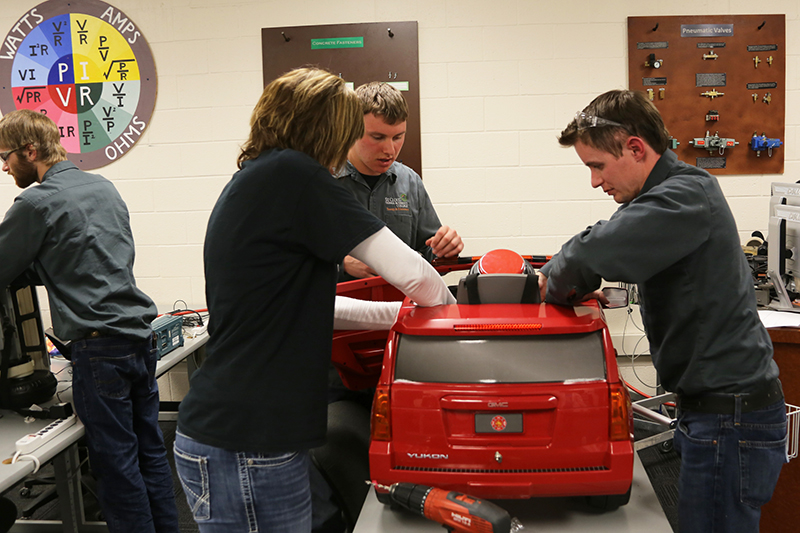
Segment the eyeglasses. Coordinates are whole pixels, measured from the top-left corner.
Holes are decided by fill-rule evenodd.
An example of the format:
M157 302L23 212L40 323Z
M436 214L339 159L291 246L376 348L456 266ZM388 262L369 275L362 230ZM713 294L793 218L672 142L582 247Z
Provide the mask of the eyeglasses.
M608 126L624 127L623 125L617 122L606 119L579 111L576 113L575 118L576 125L579 130L595 127Z
M11 154L20 150L26 147L28 145L24 145L15 149L4 152L0 152L0 158L3 162L7 162L7 161Z

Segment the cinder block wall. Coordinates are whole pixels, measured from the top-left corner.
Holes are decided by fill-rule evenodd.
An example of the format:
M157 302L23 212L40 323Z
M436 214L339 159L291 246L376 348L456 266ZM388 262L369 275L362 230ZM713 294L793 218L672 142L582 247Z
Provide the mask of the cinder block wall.
M725 14L751 14L754 4L743 1L674 0L669 2L502 0L299 0L110 0L137 25L153 50L159 81L158 96L152 122L137 145L124 157L98 171L115 182L130 207L137 247L136 274L140 286L155 299L161 311L170 310L177 299L195 308L205 307L202 248L207 217L219 193L234 171L238 147L247 135L250 113L262 89L260 28L274 26L410 20L419 21L422 158L425 184L443 221L459 230L466 242L465 253L476 255L495 247L511 247L523 253L552 254L567 237L615 211L614 201L589 186L589 174L572 150L559 148L555 137L572 116L599 92L627 86L626 25L627 16ZM720 179L744 239L754 230L766 231L770 181L800 179L800 153L796 147L800 120L800 4L795 0L775 0L762 9L786 15L787 50L785 176L727 176ZM0 9L0 34L5 35L19 18L39 2L23 0ZM4 212L18 192L10 178L0 179L0 212Z

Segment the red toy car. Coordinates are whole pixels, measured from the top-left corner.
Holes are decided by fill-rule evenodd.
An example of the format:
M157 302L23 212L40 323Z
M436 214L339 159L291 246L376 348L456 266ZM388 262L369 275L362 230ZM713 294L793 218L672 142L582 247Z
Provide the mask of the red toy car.
M602 310L595 300L571 307L539 303L538 289L531 291L536 275L531 274L470 274L458 284L458 304L420 309L406 299L384 346L385 332L339 332L334 339L334 360L347 386L364 387L382 361L372 412L371 442L369 452L370 472L379 500L388 504L388 494L378 487L406 481L491 499L522 498L550 496L589 496L591 504L609 510L628 503L633 471L633 420L629 395L617 372L616 355ZM383 294L374 284L367 299L389 300L398 297L389 286Z

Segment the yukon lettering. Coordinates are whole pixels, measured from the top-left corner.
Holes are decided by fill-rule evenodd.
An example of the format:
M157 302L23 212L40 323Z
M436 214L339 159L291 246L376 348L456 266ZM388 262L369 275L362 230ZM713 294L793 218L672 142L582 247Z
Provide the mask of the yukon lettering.
M441 459L446 460L449 456L446 454L437 454L411 453L407 453L408 457L414 459Z

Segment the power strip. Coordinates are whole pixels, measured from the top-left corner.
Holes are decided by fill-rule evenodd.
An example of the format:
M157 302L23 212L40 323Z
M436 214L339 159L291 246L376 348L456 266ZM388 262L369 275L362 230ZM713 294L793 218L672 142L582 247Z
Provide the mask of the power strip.
M75 424L77 419L76 415L74 414L66 418L56 420L51 423L37 432L25 436L16 441L16 450L21 455L27 454L39 448L67 429Z

